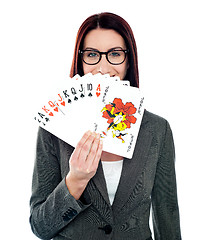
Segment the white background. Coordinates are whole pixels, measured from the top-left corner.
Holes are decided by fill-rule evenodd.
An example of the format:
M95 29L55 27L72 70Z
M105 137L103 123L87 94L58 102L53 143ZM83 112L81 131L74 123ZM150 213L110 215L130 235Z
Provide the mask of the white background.
M204 120L203 116L204 56L204 36L203 31L204 25L203 2L198 0L173 0L169 1L161 0L120 1L106 0L101 1L37 0L5 0L0 2L0 74L1 86L0 90L1 104L1 135L0 200L1 234L1 239L37 239L30 230L29 221L29 202L35 150L36 133L37 129L34 127L33 110L39 102L38 98L59 79L67 77L69 73L77 30L83 21L92 14L104 11L114 12L125 18L132 28L137 42L139 63L140 85L145 94L147 109L165 118L169 121L174 134L176 150L176 165L182 234L184 240L203 239L203 185L204 181L203 166L204 156L203 152Z

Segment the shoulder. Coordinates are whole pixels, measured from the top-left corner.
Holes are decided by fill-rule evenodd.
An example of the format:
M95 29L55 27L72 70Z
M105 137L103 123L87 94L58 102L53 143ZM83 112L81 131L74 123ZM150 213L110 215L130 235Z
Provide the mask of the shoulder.
M146 110L145 110L142 122L142 124L146 124L147 123L154 127L158 128L165 127L168 123L168 121L164 118L160 116L150 112Z
M152 135L156 137L164 139L163 138L165 137L166 133L170 131L171 133L171 128L169 122L164 118L160 116L150 112L146 110L145 110L141 126L141 128L143 128L149 131Z
M41 127L39 127L38 130L37 139L39 143L48 143L52 144L50 143L55 142L57 141L57 137L55 136L51 133L45 129Z
M68 155L71 155L74 149L74 147L73 147L56 136L51 133L45 129L41 127L39 127L38 130L37 142L37 146L42 146L48 151L53 150L59 155L63 152L64 152Z

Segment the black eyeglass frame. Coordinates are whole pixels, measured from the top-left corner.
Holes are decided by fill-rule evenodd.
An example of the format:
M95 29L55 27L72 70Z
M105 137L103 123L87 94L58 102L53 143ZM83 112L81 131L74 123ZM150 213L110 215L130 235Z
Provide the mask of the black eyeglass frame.
M94 50L89 49L85 50L79 50L79 54L81 55L82 61L88 65L95 65L97 64L101 61L102 55L106 55L106 58L109 63L113 65L118 65L122 64L126 59L128 51L129 52L127 48L127 50L121 49L110 49L109 51L105 52L101 52L97 50ZM108 56L108 55L110 52L114 52L115 51L121 51L125 53L125 55L124 60L120 63L113 63L109 61ZM91 64L84 61L83 54L85 52L87 52L90 51L94 52L99 53L100 56L98 61L95 63L93 63Z

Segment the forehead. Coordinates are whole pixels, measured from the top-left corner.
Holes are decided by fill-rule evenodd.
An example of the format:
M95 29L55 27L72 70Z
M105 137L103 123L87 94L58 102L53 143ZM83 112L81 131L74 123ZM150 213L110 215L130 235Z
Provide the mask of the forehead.
M122 49L126 48L125 42L121 35L114 30L110 29L102 29L98 28L98 29L91 30L86 36L84 40L84 43L83 48L93 48L102 51L106 51L112 48L119 47L124 48Z

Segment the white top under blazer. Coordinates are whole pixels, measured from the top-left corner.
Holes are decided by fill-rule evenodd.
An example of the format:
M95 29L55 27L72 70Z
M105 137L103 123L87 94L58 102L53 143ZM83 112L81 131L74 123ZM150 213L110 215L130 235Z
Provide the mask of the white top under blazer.
M102 161L103 170L106 182L107 189L109 198L111 204L111 206L114 200L115 194L117 190L121 174L122 170L123 162L123 160L119 160L121 161Z

